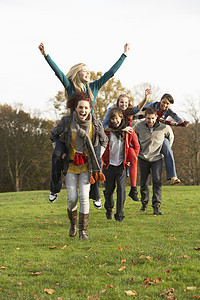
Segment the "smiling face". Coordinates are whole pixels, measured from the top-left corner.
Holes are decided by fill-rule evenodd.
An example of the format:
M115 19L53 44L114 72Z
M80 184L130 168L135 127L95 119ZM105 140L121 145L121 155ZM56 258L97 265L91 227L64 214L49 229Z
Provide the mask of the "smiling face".
M171 104L169 100L166 98L164 98L160 100L160 110L164 111L169 108L170 104Z
M147 126L150 128L152 128L156 122L157 118L157 114L147 114L145 117Z
M75 110L77 113L79 119L83 121L85 121L87 118L91 110L90 103L88 101L84 100L80 100L78 103L76 108L75 109Z
M119 102L118 103L118 107L122 109L123 111L127 109L129 104L129 98L124 96L125 97L120 98Z
M117 127L115 128L119 127L122 121L123 117L119 116L117 113L111 117L110 120L110 121L114 127Z
M85 67L84 65L78 73L80 81L84 83L87 82L91 81L90 80L90 73L89 69L85 64Z

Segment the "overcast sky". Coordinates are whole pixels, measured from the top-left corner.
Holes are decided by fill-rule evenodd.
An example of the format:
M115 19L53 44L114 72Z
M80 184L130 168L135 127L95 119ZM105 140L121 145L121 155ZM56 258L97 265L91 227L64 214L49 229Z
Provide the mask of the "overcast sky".
M131 43L131 50L129 55L115 77L120 80L125 87L132 89L135 85L147 82L159 87L163 93L171 93L175 100L174 109L178 110L183 107L187 95L194 97L200 94L199 78L200 64L200 0L194 0L50 0L0 0L1 53L0 58L0 104L6 104L23 103L24 107L32 109L36 108L41 110L45 113L50 98L54 97L63 87L40 53L38 47L41 41L45 44L46 50L65 74L71 66L79 62L84 62L89 66L90 70L106 72L120 56L123 51L123 47L126 42Z

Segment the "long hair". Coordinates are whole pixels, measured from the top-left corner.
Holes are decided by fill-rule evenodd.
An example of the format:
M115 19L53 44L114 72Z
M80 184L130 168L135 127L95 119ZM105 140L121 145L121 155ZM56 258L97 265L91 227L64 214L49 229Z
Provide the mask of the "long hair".
M80 78L78 73L80 72L82 68L86 66L87 65L83 63L79 63L71 67L69 71L66 76L73 84L76 90L76 91L81 92L86 92L86 88L83 82L81 82ZM86 86L87 84L88 93L92 101L94 97L89 86L89 84L87 81ZM65 95L67 99L68 97L68 95L66 90L65 89Z
M125 97L128 98L128 106L130 103L130 97L126 94L120 94L117 99L117 104L115 105L119 106L119 101L122 100L120 99Z
M67 100L67 108L70 108L73 112L78 105L79 101L84 100L84 101L88 101L91 109L92 107L92 102L90 97L87 93L83 92L76 92L68 99Z

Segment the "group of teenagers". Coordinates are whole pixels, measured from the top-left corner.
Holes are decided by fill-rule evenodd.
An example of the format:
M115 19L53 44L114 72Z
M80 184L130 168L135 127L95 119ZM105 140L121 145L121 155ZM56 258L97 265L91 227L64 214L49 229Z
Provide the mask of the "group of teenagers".
M122 222L124 218L124 206L126 193L125 188L128 174L130 178L130 189L129 196L135 201L142 201L140 212L146 212L149 199L149 187L150 175L152 174L153 195L152 200L153 213L158 216L163 214L160 209L162 194L162 187L161 180L163 156L164 156L167 178L172 185L180 183L180 179L177 177L173 152L171 147L174 139L173 132L170 125L188 127L188 122L181 119L168 107L175 102L170 94L164 94L159 102L147 102L151 92L150 88L144 91L144 99L134 108L129 102L128 94L120 94L116 103L108 108L103 122L94 118L93 113L95 101L98 92L105 83L113 76L123 63L129 53L130 45L125 44L123 53L114 65L101 77L90 83L90 73L87 65L80 63L72 66L66 76L46 52L43 42L39 46L40 51L65 88L67 99L67 107L71 112L64 117L51 132L50 138L54 147L52 158L51 178L49 199L50 203L55 201L62 187L62 173L64 174L67 192L67 207L68 217L70 221L69 236L74 238L77 233L77 225L79 230L79 239L88 240L89 206L89 199L93 200L94 207L100 209L102 205L99 189L99 182L104 182L104 195L105 201L104 205L107 219L112 219L114 204L113 194L117 185L116 211L114 215L115 221ZM140 186L141 200L139 200L136 183L138 161L140 169ZM78 219L77 205L79 200L80 206ZM132 120L138 120L133 128ZM170 116L174 121L165 120Z

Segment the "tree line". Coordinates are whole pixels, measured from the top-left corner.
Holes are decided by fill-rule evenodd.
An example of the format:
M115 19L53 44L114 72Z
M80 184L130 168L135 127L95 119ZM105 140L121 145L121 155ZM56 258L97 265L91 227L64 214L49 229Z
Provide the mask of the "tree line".
M0 192L6 192L32 190L48 190L50 182L51 161L51 157L53 149L49 138L51 129L57 124L51 120L45 120L40 117L33 117L24 111L21 107L15 108L8 105L0 105ZM173 146L173 150L175 158L177 173L181 180L183 185L200 185L200 123L199 110L195 107L195 103L191 101L187 112L190 117L190 124L188 128L180 127L172 127L175 136L175 140ZM128 93L134 106L134 97L132 92L123 87L119 80L112 78L100 91L96 100L94 112L96 118L103 120L105 114L109 105L116 102L118 95L122 93ZM65 106L66 100L64 92L59 91L53 100L53 105L59 117L58 122L63 115L68 113ZM101 72L96 73L92 72L92 81L102 76ZM166 177L165 168L163 168L163 185L168 184ZM145 87L144 85L141 90L144 91ZM138 186L139 184L139 173L138 175Z

